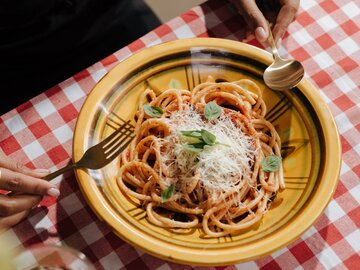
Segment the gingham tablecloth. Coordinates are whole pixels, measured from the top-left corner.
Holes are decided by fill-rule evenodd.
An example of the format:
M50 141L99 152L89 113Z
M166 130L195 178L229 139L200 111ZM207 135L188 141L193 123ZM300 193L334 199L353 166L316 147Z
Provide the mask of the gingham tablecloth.
M319 220L296 241L286 247L258 260L215 269L360 269L360 88L360 29L360 1L328 0L323 1L303 0L296 19L289 28L280 47L280 54L286 57L294 57L302 62L306 71L306 75L317 88L333 113L341 136L343 160L339 184L333 198ZM103 75L122 60L144 48L167 41L195 37L215 37L242 41L261 47L252 34L245 31L244 23L225 0L214 0L195 7L180 16L173 19L158 28L99 62L4 115L0 119L0 142L1 150L11 157L31 167L57 169L69 163L72 155L72 140L75 123L81 107L90 91ZM1 235L0 241L9 241L10 248L27 247L39 243L63 243L81 251L92 261L97 269L200 269L195 267L167 262L144 253L127 244L112 233L108 227L97 218L85 201L73 173L69 173L57 178L56 182L62 194L58 199L46 198L42 201L40 206L32 211L27 219Z

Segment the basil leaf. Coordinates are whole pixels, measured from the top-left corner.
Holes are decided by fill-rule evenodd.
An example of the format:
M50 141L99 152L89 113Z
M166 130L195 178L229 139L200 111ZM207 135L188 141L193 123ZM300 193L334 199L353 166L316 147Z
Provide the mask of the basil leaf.
M190 152L197 153L201 152L207 144L205 142L201 142L201 143L188 144L184 144L182 145L185 149L186 150Z
M214 145L216 142L216 136L209 132L209 131L202 129L201 132L201 136L204 142L209 145Z
M168 86L170 87L168 88L182 89L182 86L180 81L176 79L171 79Z
M216 104L217 103L210 101L212 102L207 103L205 106L204 112L206 119L210 121L215 119L219 117L219 116L222 112L222 111L221 107Z
M161 195L161 199L163 203L169 199L172 195L174 191L175 187L172 183L171 185L166 188L162 193Z
M197 138L198 139L202 139L202 136L201 131L197 130L191 130L187 131L180 131L181 134L187 137Z
M281 162L282 159L279 157L275 155L271 155L264 158L261 162L261 166L264 172L273 172L278 170L280 166Z
M152 117L156 117L157 118L161 117L163 113L164 113L162 108L154 106L151 106L147 104L144 104L143 107L146 114Z

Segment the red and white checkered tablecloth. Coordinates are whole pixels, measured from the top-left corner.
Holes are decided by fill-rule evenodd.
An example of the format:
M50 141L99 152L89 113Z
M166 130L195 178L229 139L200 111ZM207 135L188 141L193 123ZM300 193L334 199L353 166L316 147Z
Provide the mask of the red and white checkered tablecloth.
M360 2L347 0L303 0L297 18L290 26L280 48L280 53L284 56L291 56L301 61L305 67L306 75L318 89L333 113L341 136L343 160L339 184L332 200L319 220L296 241L272 254L257 260L218 269L360 269L360 67ZM106 72L119 62L146 47L172 40L195 37L215 37L242 41L261 47L251 34L244 30L244 23L225 0L211 0L173 19L124 48L13 110L0 117L0 142L1 150L11 157L31 167L57 169L69 163L72 155L72 140L75 123L81 107L90 91ZM97 269L199 269L201 268L167 262L137 250L114 235L107 226L98 219L84 200L73 173L67 173L56 180L62 195L57 199L45 198L40 206L32 211L27 219L0 235L0 241L8 241L11 248L26 247L39 243L63 243L79 250L89 257Z

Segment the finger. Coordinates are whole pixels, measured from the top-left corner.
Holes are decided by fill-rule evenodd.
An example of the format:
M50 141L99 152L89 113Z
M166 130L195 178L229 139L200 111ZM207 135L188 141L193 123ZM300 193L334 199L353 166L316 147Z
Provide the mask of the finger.
M264 16L263 14L258 7L255 1L251 0L236 0L238 1L233 0L232 2L235 6L240 14L242 15L245 20L247 24L255 34L256 37L259 41L264 42L268 37L269 30L268 27L267 21Z
M5 190L31 194L46 195L57 197L61 194L60 193L56 186L47 181L20 173L11 171L2 167L0 170L0 189L5 189Z
M25 166L21 163L14 160L4 154L5 153L0 152L0 167L6 168L12 171L14 171L25 174L35 177L41 178L50 173L50 170L44 169L39 169L33 170Z
M21 221L28 215L29 211L27 210L28 211L24 211L11 216L4 217L0 217L0 233L11 227L15 225Z
M281 9L280 10L278 15L276 21L275 25L272 31L273 31L274 39L276 43L280 38L282 38L287 29L290 24L295 18L297 11L299 7L299 1L283 1L285 2Z
M38 205L42 198L41 196L35 195L31 195L17 194L15 195L0 195L0 216L9 216L28 210L37 205Z

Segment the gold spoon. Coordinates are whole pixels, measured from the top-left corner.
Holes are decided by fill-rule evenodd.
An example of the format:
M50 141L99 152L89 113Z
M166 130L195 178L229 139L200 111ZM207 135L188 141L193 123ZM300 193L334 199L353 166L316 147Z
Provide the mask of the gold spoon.
M270 66L268 66L264 72L263 77L265 84L270 88L274 90L282 91L290 89L296 86L300 82L304 75L304 69L301 63L294 59L284 59L280 57L276 46L274 40L271 29L269 25L269 36L268 41L271 47L274 61Z

